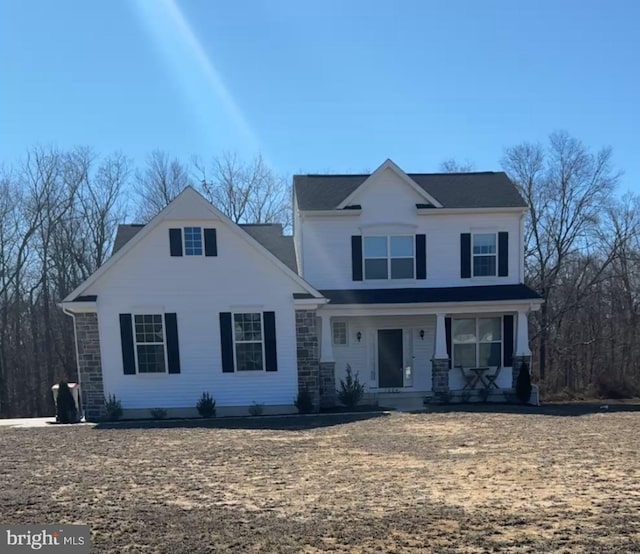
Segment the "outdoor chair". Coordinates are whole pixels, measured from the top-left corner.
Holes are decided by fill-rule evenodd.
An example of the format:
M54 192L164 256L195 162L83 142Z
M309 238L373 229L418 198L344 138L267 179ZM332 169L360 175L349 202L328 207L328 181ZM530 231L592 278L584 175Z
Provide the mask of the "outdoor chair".
M496 388L500 388L499 387L496 382L500 374L501 370L501 366L498 366L493 374L489 374L485 376L487 383L487 388L491 388L492 386Z
M463 387L463 390L469 389L473 388L474 383L477 377L476 375L468 371L466 371L462 365L455 366L460 369L462 375L465 383Z

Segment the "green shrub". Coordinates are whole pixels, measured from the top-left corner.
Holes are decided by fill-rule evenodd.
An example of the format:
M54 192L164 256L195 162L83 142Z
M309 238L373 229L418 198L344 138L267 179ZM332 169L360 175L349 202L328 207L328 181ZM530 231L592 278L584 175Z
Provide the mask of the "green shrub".
M105 400L105 404L106 416L109 421L116 421L122 417L123 413L121 402L117 399L115 395L111 394Z
M312 413L314 409L313 400L312 394L308 390L307 388L302 389L304 390L299 391L297 396L294 401L294 404L298 410L300 414L305 414Z
M359 403L363 396L365 387L359 381L359 374L357 371L354 377L351 366L347 363L346 370L346 378L340 381L340 390L337 392L339 401L348 408L353 408Z
M530 373L528 364L526 362L521 365L519 372L518 377L516 384L516 395L519 401L524 404L529 402L531 394L532 389Z
M154 408L150 410L151 415L153 419L158 420L166 418L167 414L167 410L163 408Z
M249 408L249 415L254 416L259 416L263 414L264 406L264 404L254 402Z
M210 418L216 416L216 401L212 398L208 392L203 392L202 396L197 403L196 407L200 416L204 418Z
M73 396L66 381L62 380L58 385L58 394L56 400L56 418L59 423L69 424L70 423L77 423L79 420L77 409Z

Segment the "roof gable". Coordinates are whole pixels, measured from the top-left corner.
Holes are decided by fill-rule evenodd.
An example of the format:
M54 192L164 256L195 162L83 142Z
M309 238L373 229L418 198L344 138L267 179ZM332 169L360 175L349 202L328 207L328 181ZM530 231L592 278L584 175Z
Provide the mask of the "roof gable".
M436 207L443 207L440 203L423 188L418 185L414 180L403 171L391 160L387 159L383 164L378 167L375 171L362 182L338 204L337 209L344 209L354 203L354 199L361 194L366 191L366 189L379 175L388 170L392 172L399 177L399 179L416 192L422 198L428 203Z
M164 221L192 219L206 219L217 220L250 244L260 253L267 258L289 277L305 290L317 298L322 298L321 294L299 276L294 267L280 259L259 241L255 237L259 232L246 232L216 208L190 186L182 191L177 197L147 224L143 226L134 225L126 226L119 226L118 231L120 235L120 227L126 228L120 239L116 238L114 245L113 255L86 280L67 296L62 302L70 302L82 294L103 275L112 269L121 259L150 233ZM272 248L281 247L274 238L270 236Z

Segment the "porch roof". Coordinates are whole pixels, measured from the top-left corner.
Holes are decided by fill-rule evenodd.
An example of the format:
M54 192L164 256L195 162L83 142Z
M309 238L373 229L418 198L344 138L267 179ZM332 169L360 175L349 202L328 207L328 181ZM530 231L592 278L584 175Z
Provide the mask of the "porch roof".
M365 289L322 290L318 291L329 300L331 305L374 304L442 303L512 301L523 300L541 300L541 296L523 283L512 285L494 285L457 287L413 288Z

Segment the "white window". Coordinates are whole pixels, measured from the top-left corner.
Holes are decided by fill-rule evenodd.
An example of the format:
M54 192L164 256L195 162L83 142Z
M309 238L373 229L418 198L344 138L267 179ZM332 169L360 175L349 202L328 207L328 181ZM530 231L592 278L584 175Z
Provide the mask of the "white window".
M495 276L497 265L497 246L496 233L473 234L473 276Z
M341 321L333 322L332 330L333 340L334 345L348 345L348 333L347 322Z
M462 366L466 368L475 367L497 367L502 365L502 318L497 316L492 318L461 318L452 320L453 366Z
M414 236L370 236L364 238L364 278L368 280L391 279L413 279L415 262L414 253Z
M262 313L234 313L234 321L235 367L237 371L261 371L265 369L264 352L264 346L262 324Z
M184 248L186 256L201 256L203 253L202 227L184 227Z
M137 369L138 373L162 373L166 372L166 362L164 336L163 314L150 314L140 315L136 314L134 317L135 328L136 360Z

